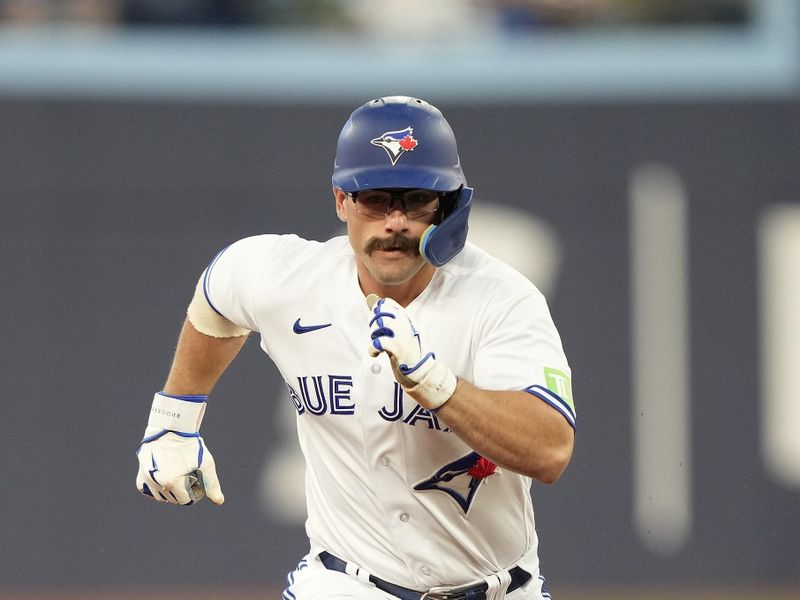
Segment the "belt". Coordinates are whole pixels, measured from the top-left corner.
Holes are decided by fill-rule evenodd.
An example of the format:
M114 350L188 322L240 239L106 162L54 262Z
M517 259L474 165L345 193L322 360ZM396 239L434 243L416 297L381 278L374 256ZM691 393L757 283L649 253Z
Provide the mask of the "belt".
M485 581L468 587L455 587L447 591L421 592L394 584L378 578L373 575L369 575L369 581L379 589L403 600L485 600L487 591L489 586ZM531 575L520 567L516 566L509 570L511 580L506 592L510 592L519 588L531 579ZM321 562L327 569L346 573L347 562L323 550L319 555Z

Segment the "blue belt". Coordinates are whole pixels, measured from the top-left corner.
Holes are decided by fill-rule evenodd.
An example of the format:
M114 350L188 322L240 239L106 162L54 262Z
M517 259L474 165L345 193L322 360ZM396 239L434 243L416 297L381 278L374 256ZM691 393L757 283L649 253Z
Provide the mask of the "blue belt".
M432 593L420 592L391 583L371 575L368 580L379 589L403 600L422 600L426 599L447 600L485 600L488 584L483 582L468 588L459 588L449 592L438 592ZM347 562L323 550L319 555L321 562L327 569L346 573ZM507 589L510 592L519 588L531 579L531 574L517 566L509 570L511 581Z

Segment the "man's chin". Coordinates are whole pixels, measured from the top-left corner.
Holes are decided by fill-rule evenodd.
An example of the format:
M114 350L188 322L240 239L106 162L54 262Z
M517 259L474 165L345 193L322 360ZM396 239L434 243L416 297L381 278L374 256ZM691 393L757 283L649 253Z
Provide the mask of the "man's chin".
M386 257L383 261L381 256L376 256L377 252L371 256L371 268L369 269L374 279L382 285L389 286L393 286L405 284L413 278L420 270L424 265L424 261L419 261L416 257L406 256L392 256Z

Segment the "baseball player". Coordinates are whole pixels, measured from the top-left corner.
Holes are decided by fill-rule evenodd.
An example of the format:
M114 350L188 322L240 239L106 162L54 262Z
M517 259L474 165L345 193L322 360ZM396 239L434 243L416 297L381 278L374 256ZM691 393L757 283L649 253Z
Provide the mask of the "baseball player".
M278 367L297 415L299 441L306 463L307 532L311 549L288 576L283 599L316 600L339 598L419 600L423 598L528 600L548 598L539 569L538 544L530 491L532 480L555 483L572 456L575 420L568 363L543 295L520 274L465 240L473 190L465 184L452 129L439 110L421 99L397 96L372 100L354 111L339 134L333 176L334 207L348 234L319 243L290 235L262 235L243 239L222 250L203 272L188 310L168 380L153 400L149 421L138 454L137 489L156 501L187 506L205 495L216 505L224 501L213 458L199 432L209 392L253 331L261 335L261 346Z

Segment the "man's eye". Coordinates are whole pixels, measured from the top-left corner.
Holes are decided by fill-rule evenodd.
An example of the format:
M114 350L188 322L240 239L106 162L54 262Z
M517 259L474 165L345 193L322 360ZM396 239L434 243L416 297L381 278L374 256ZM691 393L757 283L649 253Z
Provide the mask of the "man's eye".
M424 206L433 201L435 197L428 194L420 193L412 194L406 197L406 204L413 206Z

